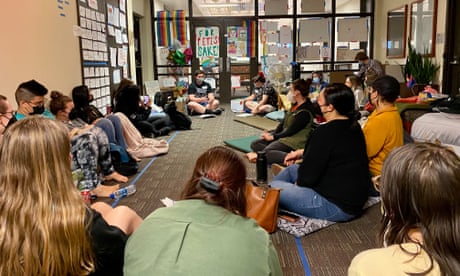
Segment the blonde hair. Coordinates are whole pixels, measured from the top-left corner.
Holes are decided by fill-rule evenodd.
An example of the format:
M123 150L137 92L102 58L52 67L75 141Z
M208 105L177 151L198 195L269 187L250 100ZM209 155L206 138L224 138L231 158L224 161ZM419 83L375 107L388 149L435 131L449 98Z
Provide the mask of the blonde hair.
M39 116L31 116L12 125L5 134L0 149L0 163L2 167L0 174L0 275L86 275L94 270L93 251L91 245L86 221L90 219L86 216L87 208L78 191L73 184L69 159L70 151L70 145L67 130L56 122Z

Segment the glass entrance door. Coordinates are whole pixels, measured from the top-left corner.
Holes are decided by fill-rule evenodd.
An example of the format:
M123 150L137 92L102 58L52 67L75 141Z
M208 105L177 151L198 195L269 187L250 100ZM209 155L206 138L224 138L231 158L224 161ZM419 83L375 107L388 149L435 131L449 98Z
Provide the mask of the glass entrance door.
M256 39L255 24L249 20L213 18L211 19L197 20L191 21L192 29L192 39L191 43L194 50L194 57L192 63L192 71L199 69L204 70L206 77L206 81L210 83L214 88L221 102L225 103L229 103L232 98L248 96L251 89L251 76L257 74L257 62L255 44Z

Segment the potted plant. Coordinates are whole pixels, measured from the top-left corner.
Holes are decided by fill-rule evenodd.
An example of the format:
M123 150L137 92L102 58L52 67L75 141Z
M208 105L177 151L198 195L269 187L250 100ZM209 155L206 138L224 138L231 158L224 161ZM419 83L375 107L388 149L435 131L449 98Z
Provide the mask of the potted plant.
M440 66L434 63L431 58L426 52L425 54L417 53L408 40L408 55L406 59L406 63L403 70L404 76L406 77L406 81L409 79L413 78L414 81L422 90L425 85L433 85L433 81Z

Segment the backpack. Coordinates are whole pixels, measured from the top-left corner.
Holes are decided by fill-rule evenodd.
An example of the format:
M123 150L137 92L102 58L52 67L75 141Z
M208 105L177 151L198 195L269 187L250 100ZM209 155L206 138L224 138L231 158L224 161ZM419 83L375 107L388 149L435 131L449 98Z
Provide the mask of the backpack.
M169 116L174 125L176 130L190 130L192 122L189 116L181 112L177 111L177 107L176 106L175 101L170 101L169 103L165 105L164 109L165 111Z
M439 99L434 101L430 103L430 107L432 108L432 111L443 112L447 113L460 114L460 96L459 95L446 98Z
M129 156L125 149L120 146L116 144L110 143L110 150L112 162L112 166L113 165L115 170L122 175L126 176L130 176L135 174L138 172L139 166L136 160Z

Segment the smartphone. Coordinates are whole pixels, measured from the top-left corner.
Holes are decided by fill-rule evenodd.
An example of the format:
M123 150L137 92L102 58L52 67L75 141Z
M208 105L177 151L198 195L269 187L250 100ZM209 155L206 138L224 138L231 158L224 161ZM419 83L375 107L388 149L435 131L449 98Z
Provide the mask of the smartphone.
M144 105L145 104L147 104L149 102L150 98L148 95L144 95L143 98Z

